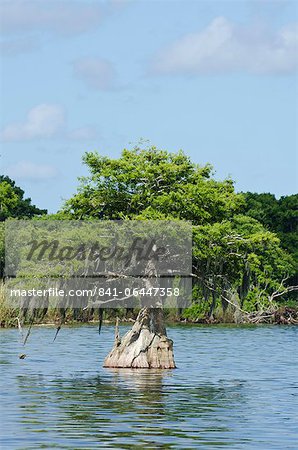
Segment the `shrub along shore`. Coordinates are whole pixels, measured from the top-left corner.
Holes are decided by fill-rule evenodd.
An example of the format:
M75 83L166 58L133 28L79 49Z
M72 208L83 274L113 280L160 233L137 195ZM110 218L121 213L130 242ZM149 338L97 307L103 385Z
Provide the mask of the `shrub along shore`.
M298 325L298 303L295 301L289 301L284 304L272 304L270 309L251 312L240 310L238 306L229 305L224 312L220 304L217 305L212 316L209 316L208 311L205 304L195 303L188 308L181 310L176 310L165 309L164 313L167 323L189 323L206 324L210 325L215 324L264 324ZM57 327L62 324L61 319L61 311L56 309L39 309L32 311L29 310L25 312L17 308L10 308L8 303L5 299L5 291L3 283L0 286L0 328L17 328L21 326L38 325L52 325ZM118 317L121 323L133 322L136 318L138 313L138 309L108 309L101 311L92 308L87 310L77 309L67 309L63 318L63 324L67 325L95 323L115 323Z

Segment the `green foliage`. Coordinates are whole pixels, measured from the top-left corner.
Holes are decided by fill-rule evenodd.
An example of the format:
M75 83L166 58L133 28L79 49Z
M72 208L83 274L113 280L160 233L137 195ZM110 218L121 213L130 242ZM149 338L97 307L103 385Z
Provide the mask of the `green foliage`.
M31 204L31 198L24 198L24 191L20 187L16 186L15 182L8 177L1 175L0 178L0 276L3 277L5 255L4 254L4 221L9 218L32 218L35 216L45 216L48 210L42 210Z
M276 304L271 302L267 296L265 291L261 291L257 288L256 287L251 289L244 301L242 306L244 311L251 313L252 312L259 312L268 311L272 308L276 307Z
M70 218L129 219L175 219L190 220L193 225L193 297L196 302L185 313L187 317L199 318L203 315L212 316L218 304L222 304L223 312L237 298L240 302L240 307L255 309L269 305L271 295L277 290L282 289L281 280L294 274L294 259L284 250L292 246L286 242L292 239L289 234L295 231L295 195L277 201L272 194L236 194L232 180L218 181L212 178L212 167L208 165L202 167L194 163L182 151L171 153L152 147L144 149L136 147L132 150L124 150L119 159L113 159L94 153L86 153L84 160L90 171L90 176L81 179L81 183L77 193L67 201L60 214Z
M182 314L182 317L186 319L192 320L198 320L196 321L204 320L207 315L210 308L210 302L206 302L202 301L198 303L197 302L193 302L191 306L185 309Z
M245 214L256 219L261 223L269 230L276 233L280 239L282 247L292 254L298 264L298 194L288 196L284 196L277 200L273 194L266 193L260 194L248 192L249 193L244 194L245 202L243 209Z
M133 151L124 150L119 160L101 156L96 153L87 153L84 158L84 163L88 165L91 173L90 177L82 178L78 193L66 202L63 212L74 218L100 218L117 219L126 218L131 219L142 214L142 218L173 218L193 221L196 224L208 223L222 220L227 217L231 217L243 204L243 196L235 194L233 184L230 179L219 182L211 178L212 167L208 165L202 167L193 163L181 150L177 153L170 153L153 147L145 150L136 147Z
M54 215L46 216L44 211L32 206L30 199L23 199L24 192L7 177L0 177L1 220L11 217L36 217L40 220L86 219L90 220L107 219L154 219L187 220L193 223L193 305L182 313L185 318L197 319L212 318L221 307L222 317L227 317L226 309L239 308L247 312L264 311L273 307L277 301L284 302L289 298L283 280L293 280L297 258L297 195L282 197L279 201L271 194L237 194L231 179L220 181L213 179L212 167L208 164L204 166L196 165L182 151L172 153L152 147L144 148L136 147L132 150L124 150L118 159L104 157L95 152L85 153L84 162L89 167L90 175L81 179L77 193L65 203L63 209ZM1 238L4 230L0 226L0 254L4 251Z
M5 248L4 231L5 231L4 222L0 222L0 276L2 277L4 272L5 256Z
M31 218L37 215L43 215L47 213L47 210L42 210L31 204L31 198L24 198L24 191L20 187L16 186L15 182L8 177L2 175L0 178L0 221L4 221L6 219L10 217L15 218Z

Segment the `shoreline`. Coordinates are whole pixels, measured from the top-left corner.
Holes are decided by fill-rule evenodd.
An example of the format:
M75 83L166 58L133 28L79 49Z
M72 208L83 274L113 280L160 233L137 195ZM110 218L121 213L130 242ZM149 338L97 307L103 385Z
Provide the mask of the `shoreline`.
M298 325L298 308L283 306L277 310L269 313L265 312L260 314L253 313L236 321L223 320L218 318L206 318L208 317L191 319L179 318L166 318L166 322L167 326L180 325L209 325L207 326L224 325L230 326L233 325L237 326L246 325ZM79 320L67 319L62 326L91 325L99 325L99 320L94 318L89 320ZM58 320L49 319L44 321L33 323L32 326L37 327L50 327L57 328L59 325ZM9 329L18 328L18 324L16 320L9 323L3 323L0 318L0 329ZM131 318L123 318L119 319L119 324L124 325L133 324L136 319L129 317ZM102 322L103 325L116 325L117 317L109 319L104 319ZM25 322L22 326L27 327L31 325Z

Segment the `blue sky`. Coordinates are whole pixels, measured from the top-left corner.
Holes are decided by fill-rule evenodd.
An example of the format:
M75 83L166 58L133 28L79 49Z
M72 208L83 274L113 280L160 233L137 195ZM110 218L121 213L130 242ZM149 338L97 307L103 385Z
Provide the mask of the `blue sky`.
M88 173L80 160L85 151L97 150L101 154L118 157L122 149L134 145L142 137L157 146L173 152L181 148L198 164L213 163L217 178L233 177L238 191L271 192L278 196L296 193L298 138L297 134L298 78L298 2L283 0L227 1L119 0L94 1L0 0L1 28L1 118L0 122L1 172L14 178L34 203L54 213L76 189L78 176Z

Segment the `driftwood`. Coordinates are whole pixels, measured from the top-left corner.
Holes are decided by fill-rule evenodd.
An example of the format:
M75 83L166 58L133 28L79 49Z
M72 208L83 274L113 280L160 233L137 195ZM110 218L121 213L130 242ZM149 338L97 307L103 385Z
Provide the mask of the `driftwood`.
M298 323L298 312L296 309L288 307L284 307L275 312L275 323L280 324L289 325L287 324L297 325Z
M167 336L164 321L163 310L160 308L150 308L146 307L141 309L135 322L131 330L125 334L122 338L120 338L117 320L114 345L111 351L104 361L104 367L117 368L142 368L171 369L176 367L175 365L173 351L173 342Z

